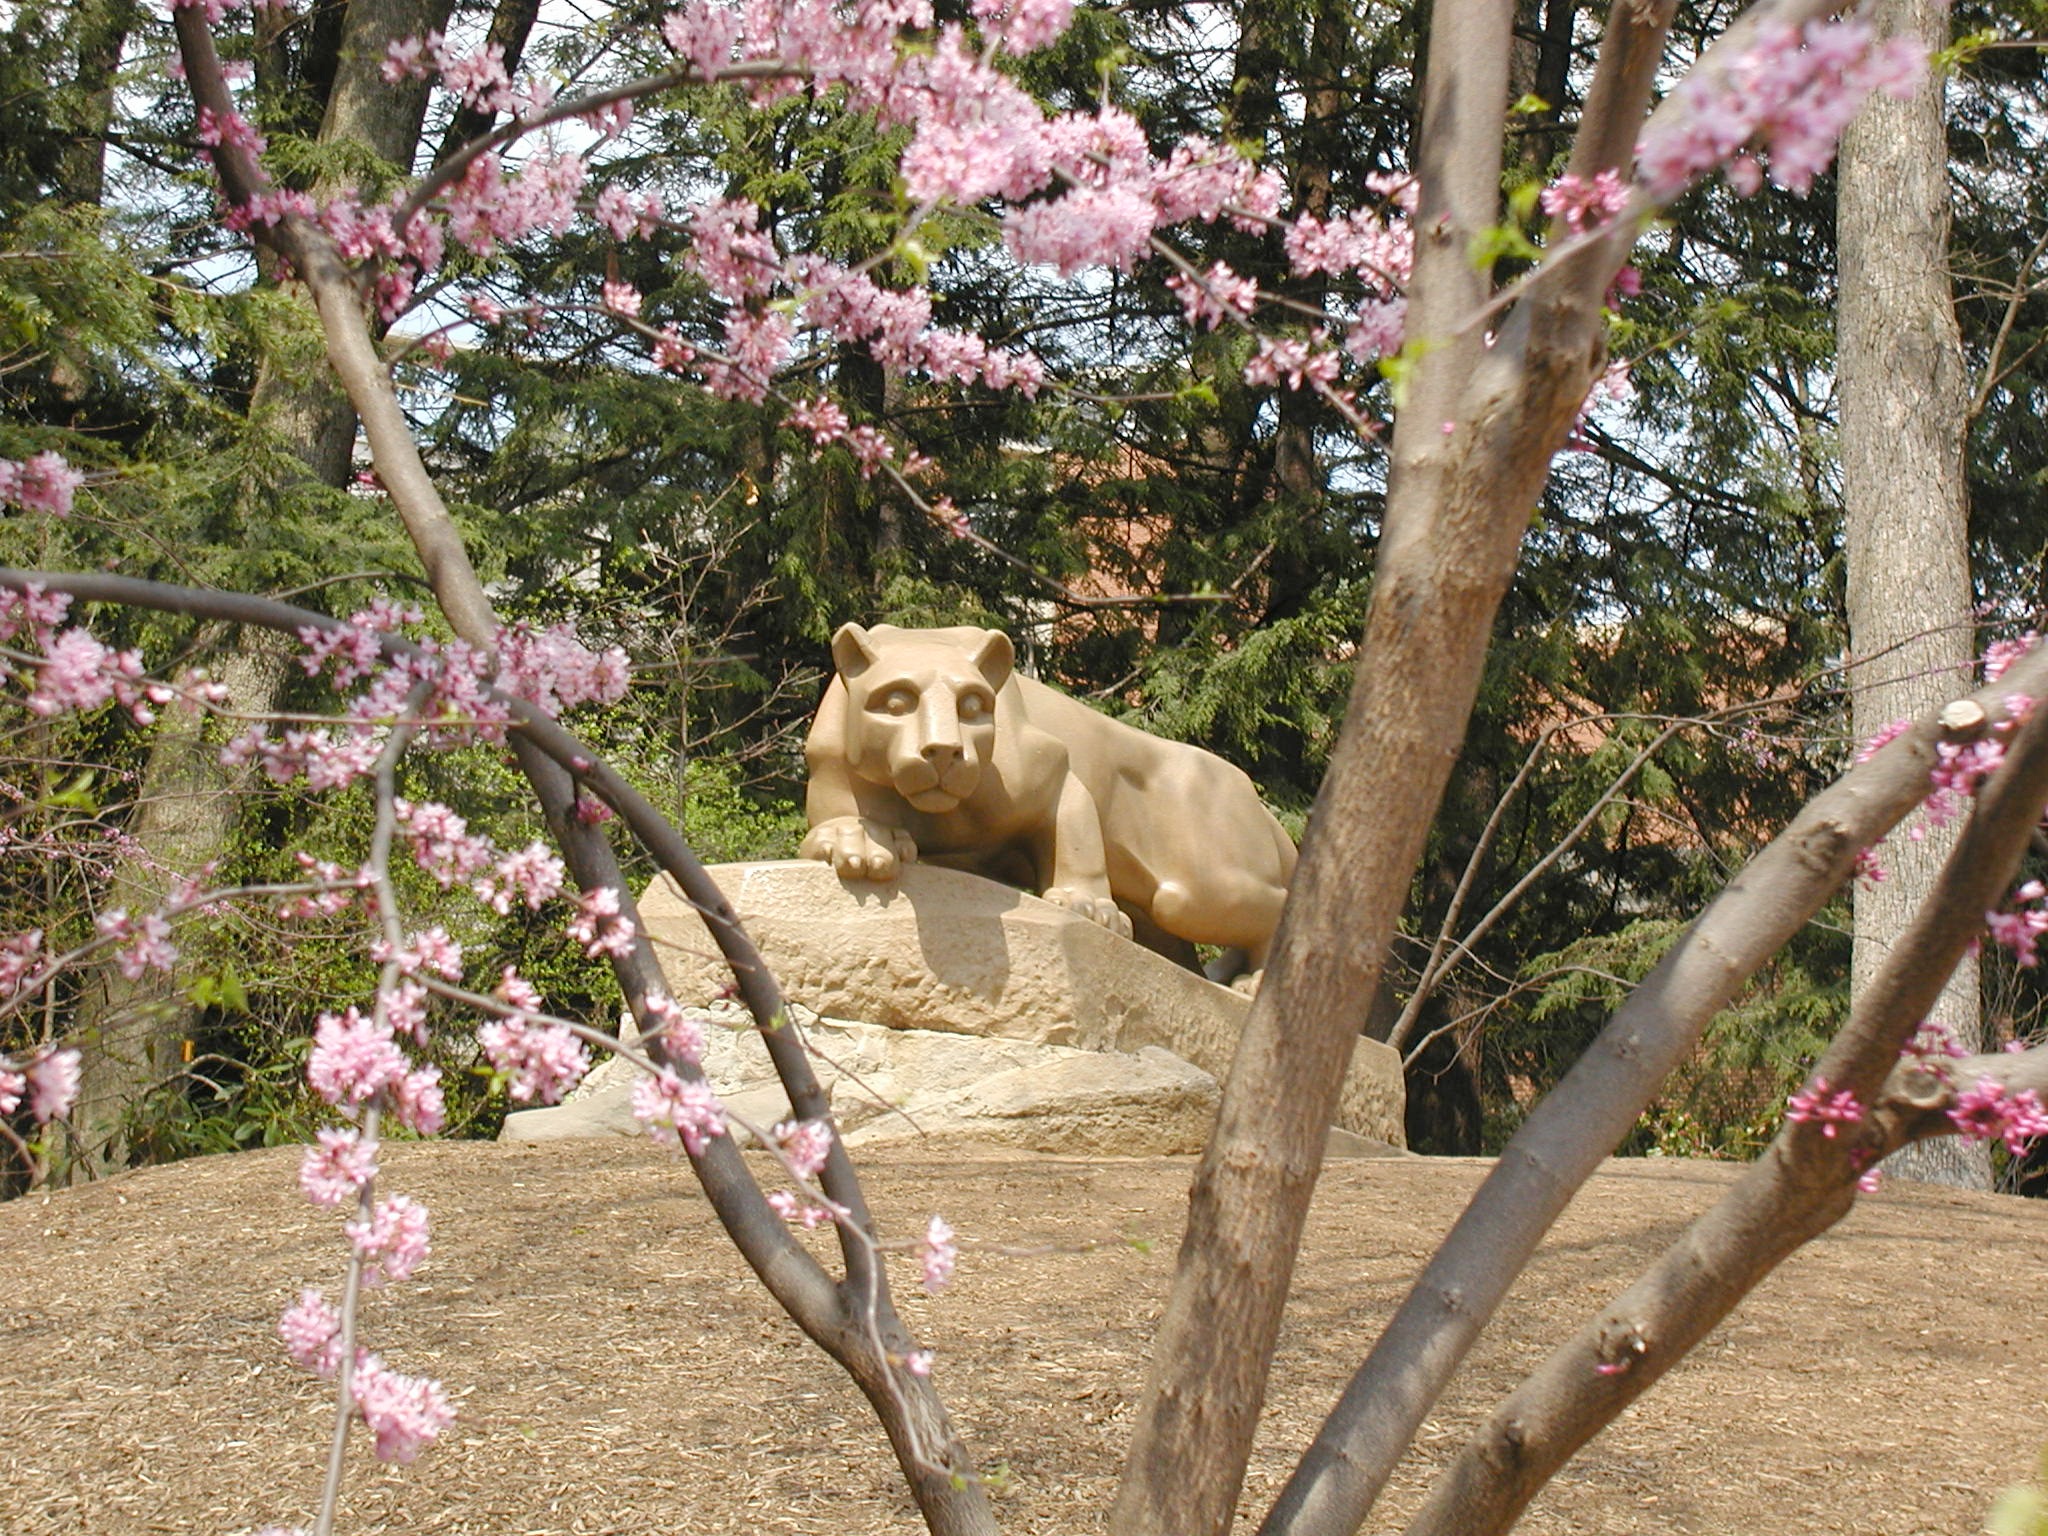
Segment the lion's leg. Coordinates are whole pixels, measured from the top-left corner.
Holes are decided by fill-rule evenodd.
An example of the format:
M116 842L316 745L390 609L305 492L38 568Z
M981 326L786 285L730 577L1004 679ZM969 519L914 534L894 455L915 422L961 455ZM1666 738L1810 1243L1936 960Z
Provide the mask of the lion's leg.
M812 827L801 844L798 856L830 863L841 878L884 882L896 880L901 867L917 860L916 841L903 829L857 815L834 818Z
M1172 879L1161 881L1152 901L1152 916L1165 930L1197 942L1214 944L1242 952L1244 969L1255 972L1263 968L1286 895L1286 888L1244 870L1210 869L1199 884Z
M1128 938L1133 929L1129 917L1118 908L1111 893L1100 815L1092 795L1078 777L1069 774L1061 788L1052 827L1038 837L1036 848L1042 899L1066 908Z

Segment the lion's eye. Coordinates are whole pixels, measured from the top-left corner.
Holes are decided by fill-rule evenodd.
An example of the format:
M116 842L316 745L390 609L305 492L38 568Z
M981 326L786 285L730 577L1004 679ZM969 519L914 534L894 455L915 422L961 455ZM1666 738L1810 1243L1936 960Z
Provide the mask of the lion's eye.
M960 697L958 704L958 714L961 719L971 721L982 719L989 712L990 702L985 696L975 693L970 693Z
M916 696L906 689L895 689L888 692L881 701L883 709L890 715L903 716L912 713L916 707Z

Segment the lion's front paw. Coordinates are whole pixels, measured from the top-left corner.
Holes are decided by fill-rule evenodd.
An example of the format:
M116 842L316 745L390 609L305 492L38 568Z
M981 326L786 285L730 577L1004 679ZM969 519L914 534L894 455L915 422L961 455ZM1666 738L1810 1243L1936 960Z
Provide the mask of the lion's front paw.
M840 817L823 822L809 831L799 849L800 856L829 862L841 878L886 881L895 879L901 866L915 861L917 852L914 840L902 829L859 817Z
M1071 911L1096 923L1125 938L1130 938L1133 932L1131 920L1109 896L1093 894L1065 887L1053 887L1042 892L1042 899Z
M1263 970L1243 973L1228 983L1232 989L1248 997L1256 997L1262 982Z

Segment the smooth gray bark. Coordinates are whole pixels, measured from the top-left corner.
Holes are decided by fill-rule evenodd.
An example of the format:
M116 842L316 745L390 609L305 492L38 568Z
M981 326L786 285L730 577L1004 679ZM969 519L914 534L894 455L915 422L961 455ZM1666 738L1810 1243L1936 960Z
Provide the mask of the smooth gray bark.
M1862 739L1968 689L1974 650L1967 543L1968 500L1965 467L1968 385L1948 266L1949 191L1942 94L1936 81L1904 103L1875 94L1845 133L1839 156L1838 223L1839 266L1838 363L1848 608L1854 731ZM1895 834L1879 851L1886 878L1859 884L1854 899L1852 1005L1865 994L1932 884L1956 838L1956 829L1927 826L1922 840ZM1987 1149L1948 1138L1908 1146L1888 1170L1901 1176L1979 1188L1989 1187ZM1932 1012L1971 1050L1982 1045L1977 962L1965 955ZM1877 0L1872 12L1883 33L1915 32L1936 48L1948 40L1948 11L1938 0Z

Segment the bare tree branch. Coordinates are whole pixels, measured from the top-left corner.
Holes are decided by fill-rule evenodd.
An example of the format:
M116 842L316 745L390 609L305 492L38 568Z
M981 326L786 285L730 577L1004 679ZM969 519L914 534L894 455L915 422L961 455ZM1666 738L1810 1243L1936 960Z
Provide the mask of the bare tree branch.
M1620 1008L1562 1082L1533 1110L1436 1253L1325 1424L1303 1467L1328 1459L1356 1478L1384 1479L1548 1228L1696 1043L1709 1020L1840 886L1860 850L1877 840L1923 798L1941 726L1931 715L1821 794L1731 882ZM1973 698L1990 716L1999 715L2005 694L2048 692L2048 655L2037 651Z
M1528 489L1503 490L1480 462L1460 399L1484 349L1481 337L1453 332L1485 292L1470 246L1497 218L1512 9L1507 0L1445 0L1435 8L1424 98L1416 259L1407 334L1426 340L1393 445L1392 480L1363 655L1330 771L1319 794L1264 980L1239 1044L1212 1136L1195 1176L1185 1237L1110 1524L1118 1536L1220 1536L1229 1529L1265 1391L1274 1341L1337 1095L1384 967L1406 891L1466 727L1495 611L1511 575L1528 502L1570 417L1521 469Z
M1528 1501L1565 1460L1699 1342L1784 1257L1847 1213L1860 1175L1910 1137L1939 1129L1931 1110L1954 1090L1945 1084L1924 1103L1904 1104L1907 1089L1895 1086L1889 1103L1880 1095L1960 958L1982 931L1982 914L2002 900L2048 797L2048 721L2037 712L2014 736L2001 769L1986 784L1939 879L1815 1069L1817 1081L1879 1108L1854 1129L1815 1122L1788 1122L1767 1153L1641 1277L1505 1399L1439 1478L1410 1536L1487 1536L1508 1529Z

